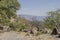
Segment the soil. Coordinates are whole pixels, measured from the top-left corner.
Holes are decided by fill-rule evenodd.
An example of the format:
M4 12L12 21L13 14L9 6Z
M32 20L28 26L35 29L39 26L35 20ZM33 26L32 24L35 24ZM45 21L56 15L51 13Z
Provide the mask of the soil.
M22 32L18 33L19 32L10 31L12 32L5 32L1 34L0 35L0 40L60 40L60 38L57 38L58 35L53 35L47 34L43 34L36 36L31 36L33 35L27 36L26 37L26 33Z

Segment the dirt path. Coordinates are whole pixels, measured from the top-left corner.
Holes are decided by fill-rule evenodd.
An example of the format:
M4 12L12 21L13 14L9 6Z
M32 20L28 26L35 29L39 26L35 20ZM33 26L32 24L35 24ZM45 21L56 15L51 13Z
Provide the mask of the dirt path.
M23 37L22 36L18 37L20 36L15 32L7 32L3 33L0 37L0 40L23 40Z
M0 36L0 40L60 40L60 38L55 38L55 37L48 34L44 34L37 36L30 36L32 37L28 36L24 36L20 34L19 34L16 32L6 32L1 35Z

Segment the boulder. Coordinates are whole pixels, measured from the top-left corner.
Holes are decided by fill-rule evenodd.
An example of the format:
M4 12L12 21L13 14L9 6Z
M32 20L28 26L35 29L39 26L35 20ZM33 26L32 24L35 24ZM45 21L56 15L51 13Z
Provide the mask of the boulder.
M59 38L60 38L60 34L56 37Z
M8 31L9 26L0 26L0 31Z
M38 31L36 30L39 30L35 27L33 27L31 31L32 34L35 35L36 35Z

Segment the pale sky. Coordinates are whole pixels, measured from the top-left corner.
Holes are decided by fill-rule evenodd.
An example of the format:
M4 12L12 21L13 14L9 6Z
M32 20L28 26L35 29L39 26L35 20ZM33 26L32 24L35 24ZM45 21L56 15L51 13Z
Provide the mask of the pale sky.
M20 14L28 15L41 16L46 16L47 14L47 12L52 11L59 9L60 9L60 0L18 0L21 5L21 7L19 11L17 12L18 16L19 14L22 15Z

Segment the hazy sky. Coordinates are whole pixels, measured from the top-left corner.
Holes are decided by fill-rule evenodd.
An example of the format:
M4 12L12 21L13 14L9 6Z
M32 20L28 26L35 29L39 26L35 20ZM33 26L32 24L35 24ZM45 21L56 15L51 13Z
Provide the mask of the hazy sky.
M46 16L47 14L46 13L50 11L54 11L55 10L60 9L60 0L18 0L21 5L21 9L16 13L18 14L22 14L29 15L42 16Z

